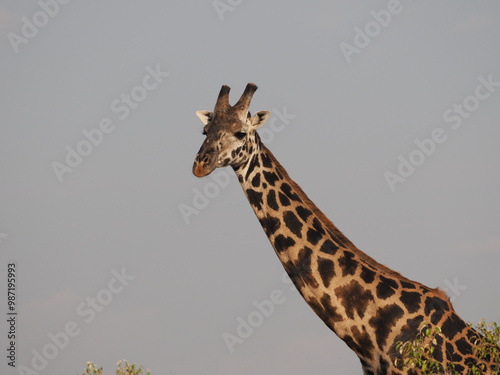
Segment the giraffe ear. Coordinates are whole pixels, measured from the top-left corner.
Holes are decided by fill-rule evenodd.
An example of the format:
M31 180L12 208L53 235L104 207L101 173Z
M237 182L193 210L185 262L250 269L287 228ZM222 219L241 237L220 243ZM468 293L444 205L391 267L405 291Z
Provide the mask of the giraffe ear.
M204 125L206 125L212 120L213 114L212 112L205 110L198 110L200 111L196 111L196 113L197 117L201 120Z
M270 114L270 111L259 111L252 116L251 121L251 126L253 130L260 128L267 120Z

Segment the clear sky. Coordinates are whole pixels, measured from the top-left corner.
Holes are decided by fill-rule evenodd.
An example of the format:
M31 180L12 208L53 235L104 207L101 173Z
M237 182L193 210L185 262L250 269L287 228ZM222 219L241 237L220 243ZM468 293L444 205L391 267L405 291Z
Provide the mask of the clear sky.
M73 374L82 374L86 361L94 361L111 373L116 361L124 358L152 369L154 374L181 375L218 374L360 374L359 359L320 321L283 276L283 270L230 169L200 180L191 175L191 164L203 138L195 110L212 109L222 83L232 87L231 100L235 102L249 81L258 85L250 111L272 110L272 118L260 131L267 145L312 199L360 249L409 278L446 290L464 321L500 320L499 276L500 248L500 4L496 1L249 1L68 1L44 0L29 2L4 2L0 5L1 53L0 213L1 347L8 347L7 271L9 263L15 263L15 370L2 352L0 373Z

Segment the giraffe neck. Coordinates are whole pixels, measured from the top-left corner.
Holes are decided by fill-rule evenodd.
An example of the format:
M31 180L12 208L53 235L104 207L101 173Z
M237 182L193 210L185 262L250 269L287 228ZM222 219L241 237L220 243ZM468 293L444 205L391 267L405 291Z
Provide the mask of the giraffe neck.
M361 265L374 269L376 273L399 278L405 281L412 282L393 270L379 263L356 247L326 216L308 197L298 184L294 181L268 148L263 145L257 135L255 151L247 164L234 170L249 202L278 256L282 260L292 260L297 253L305 247L310 248L315 255L324 254L334 255L347 253L349 258L355 257ZM354 269L354 263L346 261L346 264L340 263L341 270L340 274L350 274Z
M246 165L235 170L241 185L256 215L285 269L303 297L326 324L340 336L345 336L355 318L363 317L366 311L375 301L376 296L369 290L365 290L363 297L351 302L353 295L364 290L358 279L369 284L376 279L387 279L386 294L390 294L392 278L396 277L414 287L412 282L385 266L380 264L360 250L325 216L292 179L270 151L257 139L258 147ZM357 314L348 310L357 308ZM398 288L395 284L392 289Z
M295 245L290 247L289 251L298 246L309 245L316 245L315 239L323 238L329 240L339 248L354 251L362 261L377 268L380 272L406 279L393 270L377 262L355 246L308 197L298 184L289 176L286 170L278 161L272 153L260 140L256 133L255 151L247 164L234 169L240 183L250 204L278 255L285 249L278 249L275 245L276 236L280 240L289 238L296 239ZM323 229L315 231L310 229L311 224L315 227ZM304 237L302 232L304 228L309 229Z
M455 345L462 340L471 343L471 329L455 313L445 293L410 280L376 261L357 248L314 204L292 179L270 151L262 144L257 134L253 153L247 163L234 169L248 200L286 271L302 296L316 313L359 357L366 374L374 373L400 373L393 364L396 353L393 347L396 341L414 339L421 323L426 322L445 327L447 333L436 353L445 362L470 357L470 345Z

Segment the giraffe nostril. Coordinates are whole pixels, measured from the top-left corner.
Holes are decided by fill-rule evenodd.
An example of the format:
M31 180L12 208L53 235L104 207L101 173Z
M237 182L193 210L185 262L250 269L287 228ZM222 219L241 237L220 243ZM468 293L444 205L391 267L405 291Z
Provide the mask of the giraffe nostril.
M209 164L211 159L211 155L209 154L205 154L202 160L203 163L208 164Z

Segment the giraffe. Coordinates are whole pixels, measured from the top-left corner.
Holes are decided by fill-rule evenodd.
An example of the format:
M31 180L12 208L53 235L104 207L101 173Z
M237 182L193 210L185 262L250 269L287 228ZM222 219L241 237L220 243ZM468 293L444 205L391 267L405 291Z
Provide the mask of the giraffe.
M249 109L251 98L258 87L250 82L234 107L229 104L229 86L222 86L213 111L196 111L197 115L204 125L203 133L206 137L194 161L193 172L196 177L208 176L215 168L231 166L235 172L246 196L270 242L286 271L301 295L319 317L359 358L365 375L405 373L394 362L400 355L394 346L396 342L413 340L424 322L441 328L442 335L438 336L433 357L445 367L452 362L455 370L462 374L468 374L472 365L482 361L474 356L472 348L477 333L456 314L448 297L442 290L431 288L405 277L375 260L355 246L313 203L262 142L256 130L264 124L270 115L270 111L260 111L251 116ZM406 373L419 374L420 370L415 368ZM485 363L490 369L495 365L489 361Z

